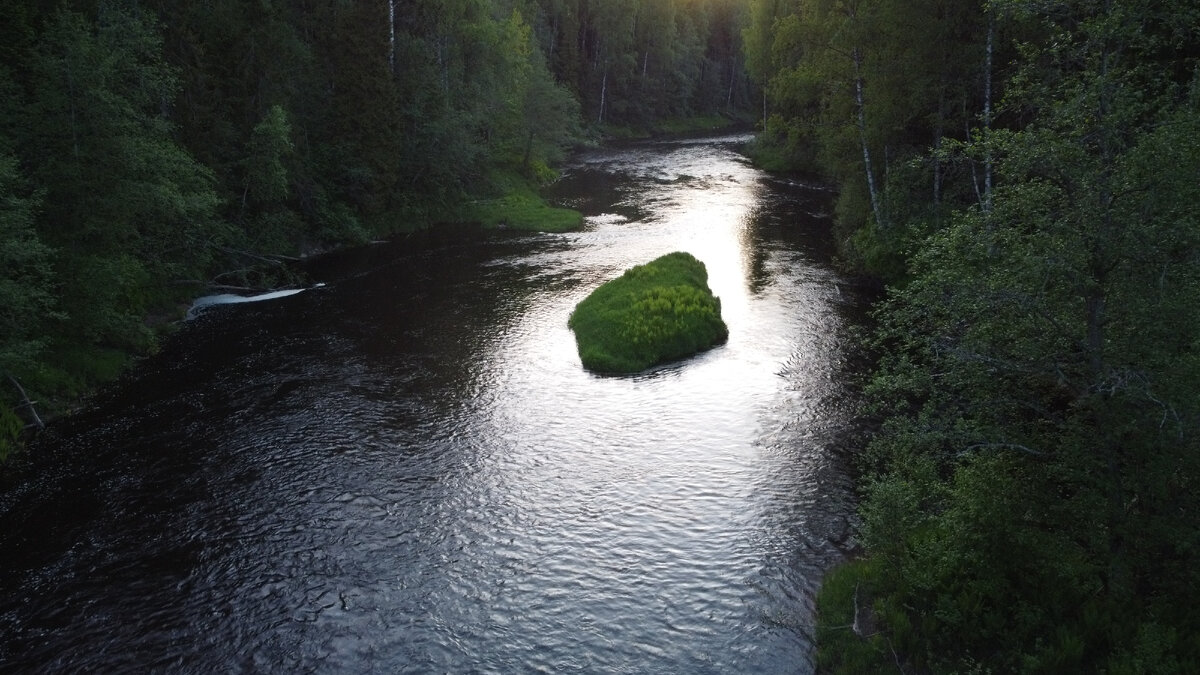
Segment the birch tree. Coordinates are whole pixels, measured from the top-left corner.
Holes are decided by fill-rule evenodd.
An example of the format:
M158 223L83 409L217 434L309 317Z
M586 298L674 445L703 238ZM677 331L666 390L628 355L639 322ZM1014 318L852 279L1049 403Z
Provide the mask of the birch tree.
M990 206L965 209L923 243L911 262L912 279L880 310L880 346L887 350L870 390L883 426L868 454L873 473L864 505L865 542L879 565L871 583L893 647L915 667L949 671L984 662L999 670L1034 672L1188 672L1200 658L1196 565L1200 500L1189 486L1200 476L1200 362L1196 350L1200 319L1200 184L1200 114L1196 56L1179 39L1196 11L1185 3L1063 3L1051 14L1038 3L1010 2L1003 8L1036 23L1045 38L1022 45L1020 68L1008 85L1004 108L1019 106L1030 122L1019 130L992 130L995 177Z

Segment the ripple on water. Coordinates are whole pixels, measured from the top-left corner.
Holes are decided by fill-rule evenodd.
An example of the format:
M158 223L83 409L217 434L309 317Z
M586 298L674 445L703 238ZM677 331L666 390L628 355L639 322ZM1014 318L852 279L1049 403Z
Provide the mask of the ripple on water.
M16 573L0 584L0 658L18 669L64 672L82 670L405 672L811 672L812 598L822 574L849 544L853 506L844 460L853 430L853 395L846 388L846 308L857 302L827 262L825 223L806 217L828 194L766 179L734 152L736 139L638 145L586 154L568 171L564 200L594 208L583 231L559 236L498 235L490 240L441 234L334 256L315 264L329 286L280 301L211 308L83 421L63 429L57 450L68 467L0 502L1 515L31 524L0 533L0 562ZM680 248L704 259L731 326L730 342L693 359L630 377L601 377L581 370L566 320L578 299L624 269Z

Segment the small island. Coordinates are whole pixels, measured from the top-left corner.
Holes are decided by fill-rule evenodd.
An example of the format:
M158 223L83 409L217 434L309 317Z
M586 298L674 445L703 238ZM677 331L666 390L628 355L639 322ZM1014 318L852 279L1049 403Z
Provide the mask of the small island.
M567 324L575 333L580 358L585 368L602 373L636 373L655 365L691 355L725 342L729 331L720 314L720 302L707 285L707 272L704 264L688 253L674 252L628 270L620 277L603 284L577 305Z

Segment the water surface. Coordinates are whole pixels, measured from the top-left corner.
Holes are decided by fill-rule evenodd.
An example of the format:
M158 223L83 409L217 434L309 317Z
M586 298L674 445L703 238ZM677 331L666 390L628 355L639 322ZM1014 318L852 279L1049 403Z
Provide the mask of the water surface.
M581 155L554 190L556 198L585 212L586 228L566 235L486 234L445 229L321 258L308 272L325 286L286 298L203 308L166 347L77 417L58 423L37 449L36 477L0 497L0 662L4 670L38 672L159 670L174 672L812 672L812 595L824 570L843 557L853 508L846 466L854 429L849 329L860 306L859 294L831 267L826 194L820 187L766 177L736 152L741 137L630 145ZM578 300L623 269L681 249L705 262L731 334L727 343L694 358L630 377L599 377L581 369L566 319Z

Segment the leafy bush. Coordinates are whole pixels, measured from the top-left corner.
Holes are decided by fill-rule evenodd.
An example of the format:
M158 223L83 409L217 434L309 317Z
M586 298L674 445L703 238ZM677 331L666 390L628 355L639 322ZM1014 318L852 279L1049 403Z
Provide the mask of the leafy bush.
M676 252L628 270L620 277L602 285L578 305L568 321L575 333L580 357L585 367L598 372L617 373L639 372L654 365L690 355L724 342L729 332L720 315L720 303L707 286L707 273L703 264L688 253Z

